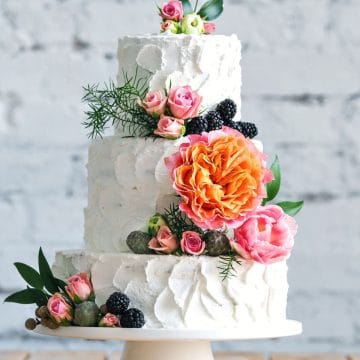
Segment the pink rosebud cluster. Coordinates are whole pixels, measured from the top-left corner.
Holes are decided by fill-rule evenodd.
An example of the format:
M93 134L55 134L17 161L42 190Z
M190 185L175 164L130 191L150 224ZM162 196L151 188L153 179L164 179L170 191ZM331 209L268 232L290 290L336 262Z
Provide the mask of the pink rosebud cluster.
M149 115L155 118L159 118L157 129L154 132L155 135L170 139L176 139L184 135L185 129L184 120L198 116L203 98L196 93L190 86L177 86L170 89L168 98L162 91L152 91L147 94L143 100L139 102L139 105L144 108Z
M99 327L120 327L120 324L119 319L117 316L110 313L108 313L100 320L99 325Z
M295 219L288 215L277 205L269 205L265 206L259 206L254 212L250 213L239 227L234 230L234 238L231 244L233 250L245 259L250 259L263 264L268 264L283 260L289 256L294 245L294 237L297 231L297 225Z
M178 0L171 0L163 4L160 10L160 16L162 17L161 30L162 33L177 34L181 33L198 35L205 34L211 34L215 32L216 28L214 23L204 22L202 18L198 15L194 13L184 15L184 12L182 2Z

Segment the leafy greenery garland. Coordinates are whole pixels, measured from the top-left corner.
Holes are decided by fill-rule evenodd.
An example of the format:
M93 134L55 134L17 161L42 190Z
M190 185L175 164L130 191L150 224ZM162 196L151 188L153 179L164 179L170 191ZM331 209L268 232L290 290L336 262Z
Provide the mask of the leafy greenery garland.
M65 292L66 283L54 276L41 248L40 247L38 255L38 260L39 272L30 266L19 262L14 264L22 278L26 281L28 285L26 289L17 292L7 297L3 302L10 302L22 304L31 304L35 303L39 306L47 305L47 303L52 294L59 292ZM65 295L70 303L71 303L71 299Z
M89 131L89 137L92 139L103 135L108 123L116 127L121 126L126 135L133 137L149 137L154 136L153 132L157 127L158 120L152 117L138 104L139 100L143 99L146 95L148 91L148 78L140 76L137 67L134 75L130 78L125 72L123 75L125 82L121 87L117 87L112 80L101 89L99 85L89 85L83 88L85 93L82 100L87 103L90 109L85 112L87 119L83 124Z

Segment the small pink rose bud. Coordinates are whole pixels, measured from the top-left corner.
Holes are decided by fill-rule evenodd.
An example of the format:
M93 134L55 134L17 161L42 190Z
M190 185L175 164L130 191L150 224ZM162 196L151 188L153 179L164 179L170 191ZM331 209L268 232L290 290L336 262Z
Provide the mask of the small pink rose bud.
M171 232L170 228L169 227L162 225L164 226L161 226L157 234L149 243L149 248L155 251L163 253L169 254L175 251L178 247L178 245L175 237Z
M139 105L144 108L149 115L154 117L158 117L164 113L166 107L167 99L161 91L152 91L147 94L143 100L139 102Z
M178 119L168 116L162 115L159 120L157 129L154 132L154 134L158 135L165 138L173 140L177 139L182 136L185 132L185 128L183 120Z
M79 273L68 278L67 280L68 286L65 287L65 289L70 298L76 303L80 303L89 300L90 297L94 295L93 292L93 287L88 275L89 274L83 273Z
M48 301L48 302L47 306L51 316L57 323L64 325L69 325L73 318L73 311L72 307L63 296L59 293L55 293Z
M170 89L168 103L172 114L175 118L182 119L187 119L192 118L198 116L200 108L202 101L202 97L192 90L190 86L178 86Z
M118 327L121 325L117 316L110 313L108 313L100 320L99 325L99 327Z
M216 25L215 23L207 22L204 25L204 33L207 34L211 34L215 32L216 30Z
M189 231L187 231L183 233L182 238L180 243L182 251L185 253L193 255L200 255L204 252L205 248L205 243L197 232Z
M171 0L163 5L161 11L160 15L161 15L163 19L170 20L180 21L183 17L183 7L181 1L177 0Z

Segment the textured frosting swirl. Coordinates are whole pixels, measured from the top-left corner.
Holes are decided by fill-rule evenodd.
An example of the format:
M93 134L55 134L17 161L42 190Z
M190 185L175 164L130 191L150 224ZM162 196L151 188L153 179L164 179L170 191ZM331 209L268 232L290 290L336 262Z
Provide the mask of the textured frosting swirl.
M285 261L269 265L264 265L251 261L244 260L240 266L235 265L236 275L223 282L219 276L218 263L219 259L209 257L146 255L122 254L93 254L82 252L63 252L57 254L56 262L54 268L56 275L64 278L75 272L90 270L98 303L102 304L113 291L121 291L126 293L132 301L131 305L142 309L145 315L147 328L190 328L194 329L215 328L236 328L251 323L273 323L280 322L286 319L286 311L288 284L287 279L287 266Z

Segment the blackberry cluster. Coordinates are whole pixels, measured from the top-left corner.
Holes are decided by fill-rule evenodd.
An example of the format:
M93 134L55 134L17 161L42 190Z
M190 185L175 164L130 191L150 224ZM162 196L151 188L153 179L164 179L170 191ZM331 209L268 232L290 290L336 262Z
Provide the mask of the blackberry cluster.
M141 328L144 326L145 322L144 316L142 312L138 309L134 308L131 308L127 310L121 315L120 320L121 327L126 328Z
M230 99L226 99L218 104L216 108L216 110L220 115L222 118L225 125L228 125L229 122L232 121L235 116L237 111L237 107L236 103L232 100Z
M186 135L195 134L200 134L203 132L209 131L208 130L208 122L206 118L199 116L201 117L196 117L192 119L187 123L186 128Z
M116 315L121 315L127 311L130 301L128 297L124 294L120 292L114 292L108 299L106 302L106 308L109 313Z
M221 115L215 110L211 111L209 111L205 116L206 121L207 119L208 125L208 131L212 131L216 130L221 129L224 123Z

